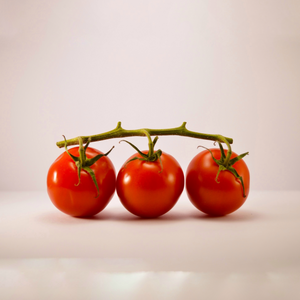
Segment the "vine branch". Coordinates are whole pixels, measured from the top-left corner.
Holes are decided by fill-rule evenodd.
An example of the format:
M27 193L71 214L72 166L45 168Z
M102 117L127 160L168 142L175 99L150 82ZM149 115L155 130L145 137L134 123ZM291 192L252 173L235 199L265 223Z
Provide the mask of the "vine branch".
M118 122L117 127L110 131L103 133L90 136L81 136L82 142L85 143L89 141L92 142L110 139L115 138L120 138L134 136L143 136L148 135L144 132L146 132L151 136L176 135L208 140L217 141L222 143L231 144L233 143L233 139L217 134L207 134L191 131L186 128L186 121L181 126L173 128L163 129L151 129L147 128L130 130L123 129L121 126L121 122ZM78 137L66 140L66 146L74 145L78 145L79 142ZM60 148L65 147L65 141L60 141L55 144Z

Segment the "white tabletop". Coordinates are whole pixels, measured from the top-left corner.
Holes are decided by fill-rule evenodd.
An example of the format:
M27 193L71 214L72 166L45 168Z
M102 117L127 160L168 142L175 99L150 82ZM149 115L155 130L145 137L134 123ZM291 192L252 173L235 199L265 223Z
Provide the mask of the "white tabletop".
M55 208L45 192L0 192L0 299L170 299L300 299L300 191L262 192L252 191L243 207L231 215L217 218L208 217L194 208L184 193L176 206L165 216L152 220L139 219L126 211L115 196L105 210L93 218L87 219L72 218L62 213Z

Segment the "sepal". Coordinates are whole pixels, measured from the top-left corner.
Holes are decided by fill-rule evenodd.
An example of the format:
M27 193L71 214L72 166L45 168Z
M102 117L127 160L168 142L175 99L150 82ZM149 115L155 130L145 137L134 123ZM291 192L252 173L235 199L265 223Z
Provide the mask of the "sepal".
M240 180L243 190L243 197L246 197L245 192L244 184L242 176L241 177L233 166L236 162L240 160L244 157L250 153L248 152L244 153L234 158L229 160L229 162L227 166L225 165L226 157L224 149L221 143L219 142L218 142L221 154L221 158L218 160L214 157L212 151L209 149L203 146L198 146L198 148L200 147L204 148L210 152L212 158L219 167L218 170L215 180L217 183L221 183L218 180L219 175L221 171L226 171L226 170L230 172L239 180Z
M119 142L125 142L132 146L142 157L134 157L125 163L125 168L129 162L136 160L147 161L156 162L154 161L159 160L161 168L161 171L159 172L160 174L163 170L163 165L161 159L162 152L160 149L156 151L151 155L149 150L148 155L139 150L135 145L131 143L126 140L122 140ZM155 145L158 139L158 136L156 136L153 141L153 146Z
M106 156L113 150L114 146L108 151L108 152L104 154L100 154L90 159L86 159L85 166L89 166L88 167L93 165L94 163L104 156Z
M100 193L98 184L96 179L95 174L91 168L87 166L84 166L82 169L86 171L89 174L93 181L95 186L96 186L97 192L97 194L95 198L97 198L98 197Z
M97 155L95 157L88 159L86 156L86 151L91 141L91 137L90 136L85 146L83 148L82 139L81 137L77 138L79 139L79 157L73 155L69 152L67 148L67 144L65 136L63 136L64 138L65 144L64 146L67 153L71 158L74 162L77 168L78 182L78 183L74 185L77 186L80 184L81 174L81 170L85 170L90 176L92 179L97 190L97 194L95 198L99 196L100 192L98 184L94 172L90 167L101 158L108 155L112 150L114 146L106 153Z

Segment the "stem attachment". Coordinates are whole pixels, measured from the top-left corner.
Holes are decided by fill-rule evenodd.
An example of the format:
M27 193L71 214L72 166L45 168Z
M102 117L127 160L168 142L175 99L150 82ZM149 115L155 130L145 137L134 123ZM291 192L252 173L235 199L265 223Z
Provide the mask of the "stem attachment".
M107 153L94 156L96 157L91 158L87 158L86 155L86 151L91 140L91 138L88 138L88 140L85 146L83 146L83 141L82 137L78 137L78 141L79 147L78 151L79 153L79 157L73 155L68 151L67 146L67 142L65 136L63 136L65 141L65 149L67 153L71 158L74 162L77 168L78 179L78 183L74 185L77 186L80 184L81 172L83 170L84 170L89 174L92 179L97 190L97 194L95 198L99 196L100 192L99 188L94 171L90 168L93 164L101 158L101 157L106 156L111 152L114 147L114 145Z
M221 154L221 158L218 160L214 157L211 150L207 148L202 146L197 146L204 148L209 151L211 155L213 160L217 163L219 167L215 180L219 184L218 177L221 171L228 171L232 173L237 179L239 179L243 189L243 197L246 197L245 192L244 184L242 176L241 177L233 166L233 164L234 164L245 156L249 154L249 152L244 153L232 159L230 159L232 153L231 148L229 144L227 145L228 147L227 155L225 155L225 152L221 143L219 141L218 143Z
M142 157L134 157L128 161L127 162L125 166L132 161L137 160L137 159L143 161L154 162L157 160L159 160L161 168L160 173L163 171L163 167L161 159L162 152L160 149L154 152L154 146L156 143L158 139L158 136L155 137L153 141L152 140L147 130L143 130L148 139L148 145L149 149L148 154L145 154L139 150L136 146L129 142L125 140L121 140L120 142L125 142L132 146Z

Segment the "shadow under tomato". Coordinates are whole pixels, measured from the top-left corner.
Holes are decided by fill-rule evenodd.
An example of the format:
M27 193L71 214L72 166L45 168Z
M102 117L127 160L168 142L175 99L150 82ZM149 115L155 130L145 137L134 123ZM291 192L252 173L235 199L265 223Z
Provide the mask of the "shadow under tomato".
M70 224L74 225L78 224L82 224L82 222L92 220L111 220L115 217L113 213L107 212L102 212L95 216L89 217L76 217L70 216L57 210L53 210L53 211L46 212L37 216L36 219L40 222L51 224L66 224L66 225Z
M199 219L208 221L221 222L233 222L246 221L250 221L255 220L260 218L260 214L252 211L246 210L242 211L237 211L227 215L221 216L214 216L208 215L200 211L196 212L198 211L192 213L191 217L195 219Z
M98 214L94 216L88 217L73 217L65 214L56 210L50 211L38 216L38 220L44 223L55 224L82 224L82 222L99 221L130 222L145 222L149 223L181 221L185 221L193 219L197 219L200 221L227 222L239 222L250 221L255 220L261 218L261 214L249 210L237 211L231 214L223 216L212 216L205 214L200 211L196 210L191 211L191 210L181 212L175 211L171 211L159 217L155 218L141 218L130 213L122 209L117 209L112 211L109 210L103 211Z
M96 220L108 220L119 221L140 222L159 222L174 221L185 220L190 217L189 215L182 213L174 212L170 212L156 218L142 218L125 211L123 212L116 212L112 213L108 212L101 212L98 214L94 216L86 218L81 218L79 219Z

